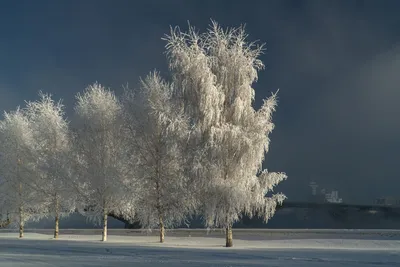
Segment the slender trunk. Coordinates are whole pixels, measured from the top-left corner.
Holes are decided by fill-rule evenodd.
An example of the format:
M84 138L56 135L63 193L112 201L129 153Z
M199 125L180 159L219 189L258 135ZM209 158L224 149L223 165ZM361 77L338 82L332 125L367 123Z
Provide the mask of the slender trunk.
M232 247L233 245L233 240L232 229L232 225L230 225L226 227L226 247Z
M24 219L23 212L22 197L22 183L20 183L19 186L19 198L20 203L19 208L19 238L23 238L24 234Z
M22 205L20 205L19 210L19 238L23 238L24 234L24 222L23 213L23 209Z
M163 220L161 216L160 215L159 219L160 235L160 243L164 243L165 234L165 230Z
M54 238L57 239L58 239L59 235L59 217L58 213L55 217L55 225Z
M102 237L102 241L107 241L107 222L108 216L106 208L104 208L103 217L103 228Z
M57 239L58 239L59 235L59 204L57 196L56 195L55 202L55 223L54 238Z

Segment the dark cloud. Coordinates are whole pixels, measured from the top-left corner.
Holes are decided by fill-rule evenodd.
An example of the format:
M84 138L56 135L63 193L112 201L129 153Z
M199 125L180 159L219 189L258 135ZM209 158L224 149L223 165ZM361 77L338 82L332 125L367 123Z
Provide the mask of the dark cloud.
M76 94L95 80L120 92L122 84L136 85L139 78L155 68L166 74L163 35L169 32L169 26L179 25L186 30L188 21L203 31L214 18L224 26L237 26L245 22L251 40L258 39L266 43L267 51L262 57L267 69L260 73L257 89L256 106L260 105L261 100L280 88L278 108L274 118L276 127L265 166L274 171L286 171L290 178L279 187L293 199L305 198L308 193L307 183L313 179L325 187L338 189L346 200L352 202L365 202L382 195L396 194L398 172L396 166L396 159L400 146L397 101L399 94L400 49L396 48L400 40L400 3L396 1L249 1L243 2L226 0L216 1L153 0L143 1L10 1L2 6L0 13L0 109L9 109L35 98L38 90L53 93L56 98L64 98L70 115Z
M307 181L315 180L326 187L339 189L346 200L353 202L370 202L376 197L388 194L396 194L393 188L398 176L395 164L399 143L396 137L399 128L395 119L398 109L396 103L398 80L396 73L398 69L397 62L400 49L393 49L400 39L400 35L394 25L399 25L400 21L390 9L395 9L395 2L387 2L385 7L364 1L362 5L348 4L337 2L330 5L323 1L304 3L290 20L286 17L281 19L282 46L276 49L281 57L278 61L270 61L269 65L279 62L279 67L271 67L278 87L281 87L280 102L275 118L277 128L273 135L268 164L278 169L286 169L291 179L281 188L294 198L304 197L309 192Z

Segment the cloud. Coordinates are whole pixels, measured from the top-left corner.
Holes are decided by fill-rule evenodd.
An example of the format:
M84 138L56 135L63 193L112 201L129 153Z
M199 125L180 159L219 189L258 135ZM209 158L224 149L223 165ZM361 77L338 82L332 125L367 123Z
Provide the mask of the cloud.
M329 116L332 122L345 130L347 134L358 135L371 141L375 139L388 139L392 140L397 139L400 133L400 123L398 117L400 110L400 106L398 102L400 98L400 46L367 62L358 69L352 72L351 75L338 83L338 88L331 93L326 95L325 100L321 99L321 103L330 103L329 107Z
M272 136L271 150L266 164L274 169L287 171L289 178L282 187L283 191L294 197L306 197L308 193L307 182L315 180L326 186L340 190L346 201L371 202L376 196L395 194L393 185L398 188L396 160L400 143L398 139L400 127L397 117L400 110L397 100L400 95L400 48L395 46L400 39L394 28L394 13L388 12L385 16L384 9L377 4L371 7L371 2L366 2L365 6L353 7L341 2L305 2L291 16L288 7L283 7L282 18L275 23L276 29L281 31L277 36L280 43L271 45L268 53L278 53L279 57L273 55L265 57L270 68L260 75L260 86L263 78L272 79L272 86L280 88L280 102L274 118L277 127Z

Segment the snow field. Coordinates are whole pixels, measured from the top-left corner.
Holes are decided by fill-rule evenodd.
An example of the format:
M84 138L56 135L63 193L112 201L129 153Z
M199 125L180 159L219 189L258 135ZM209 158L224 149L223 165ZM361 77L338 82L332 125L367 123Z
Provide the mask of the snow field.
M376 240L371 234L362 236L358 239L334 238L335 233L326 239L307 239L306 236L313 232L305 232L293 239L282 233L277 233L273 239L266 233L260 232L259 236L265 240L254 240L251 236L246 239L245 231L238 231L238 236L244 239L234 239L234 248L223 248L224 241L223 234L219 237L211 236L187 236L187 232L182 231L177 234L171 236L167 234L165 243L160 245L155 232L151 235L146 235L134 232L125 233L121 230L109 235L107 242L100 242L101 235L91 233L87 234L81 230L74 231L70 230L67 234L60 233L60 240L54 240L51 234L46 234L26 232L24 239L19 240L16 232L0 232L0 267L27 267L58 266L62 267L101 266L117 266L121 267L130 266L203 266L278 266L289 267L294 266L307 267L319 266L326 267L349 266L354 267L369 266L400 266L400 239L383 238Z

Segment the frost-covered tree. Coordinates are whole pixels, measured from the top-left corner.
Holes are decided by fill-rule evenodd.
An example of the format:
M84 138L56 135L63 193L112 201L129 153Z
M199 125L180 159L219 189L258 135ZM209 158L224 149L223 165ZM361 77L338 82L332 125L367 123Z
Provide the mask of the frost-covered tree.
M194 207L193 198L188 190L189 181L184 171L185 158L183 149L189 135L189 125L188 121L179 105L177 105L172 97L172 86L163 80L158 73L154 72L148 75L145 80L141 82L141 87L139 91L126 90L123 98L125 121L126 126L130 134L130 144L136 156L136 171L140 188L136 212L137 218L142 226L149 229L158 226L160 235L160 243L164 242L165 229L183 223Z
M39 219L44 216L42 203L38 194L32 188L32 182L36 177L36 163L33 134L31 125L24 111L18 108L16 111L4 114L4 118L0 123L0 177L2 177L0 187L0 203L1 209L6 211L10 221L14 224L18 223L20 239L24 234L24 226L27 221Z
M250 217L256 215L261 217L267 222L274 214L277 203L281 203L286 197L282 194L269 194L277 184L286 178L285 173L273 173L263 169L263 162L269 146L269 135L274 127L271 116L276 106L276 93L266 99L260 109L255 110L253 106L255 94L252 84L257 81L259 71L264 65L258 57L262 52L262 46L247 42L247 36L243 27L224 30L215 21L205 34L197 34L192 27L188 33L181 32L178 28L172 29L170 35L166 37L169 65L173 75L176 97L181 99L186 113L197 131L191 136L196 140L192 141L201 153L196 162L193 172L203 181L201 193L203 206L202 212L206 221L206 227L223 227L226 231L226 247L232 246L232 225L241 218L243 212Z
M119 101L113 92L105 88L99 84L95 83L87 88L83 94L78 94L75 109L78 120L75 141L76 150L81 172L80 176L81 180L80 191L84 193L79 196L83 203L81 211L85 209L84 214L90 218L97 221L101 218L103 229L102 240L107 241L107 219L110 212L117 213L126 212L132 208L132 202L127 202L124 197L126 192L125 189L130 178L130 169L128 165L127 148L123 128L122 107Z
M61 102L54 102L50 95L40 93L40 101L28 102L26 112L32 127L32 133L34 141L36 160L36 178L32 184L33 189L40 195L48 213L55 219L54 238L58 238L59 232L59 220L61 216L66 216L75 210L75 195L70 184L71 175L68 157L71 150L71 144L68 123L64 117L64 107Z

